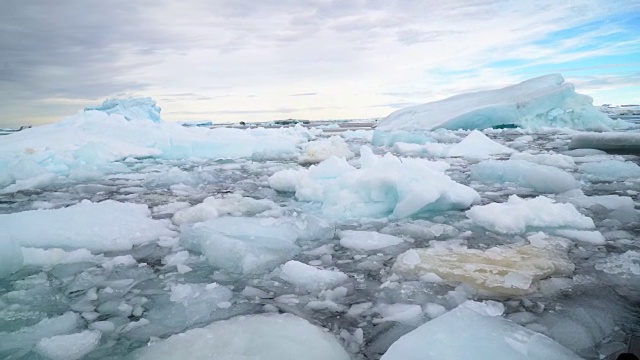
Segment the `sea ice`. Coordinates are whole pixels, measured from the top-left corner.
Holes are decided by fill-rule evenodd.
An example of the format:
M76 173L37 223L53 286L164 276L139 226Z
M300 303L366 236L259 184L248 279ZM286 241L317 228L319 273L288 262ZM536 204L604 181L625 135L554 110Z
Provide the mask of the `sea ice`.
M281 269L279 276L284 280L298 287L307 291L312 292L333 288L348 280L348 276L340 271L326 270L317 268L297 261L291 260L284 264Z
M111 200L95 203L88 200L83 201L70 207L47 210L36 210L0 215L0 226L8 237L15 239L21 246L41 248L60 248L69 250L85 248L93 252L116 251L130 250L133 246L156 240L162 236L173 236L175 232L168 230L168 220L154 220L150 218L150 212L146 205L118 202Z
M557 127L566 127L580 129L609 129L615 126L622 126L620 122L613 121L592 105L592 99L588 96L575 93L573 84L564 82L564 78L557 73L528 80L521 83L496 90L481 91L454 96L443 100L398 110L390 114L377 125L376 132L382 131L389 132L397 130L408 131L418 129L431 130L441 128L454 130L459 129L482 129L505 125L515 125L526 128Z
M543 360L553 359L572 360L581 359L566 348L544 335L535 332L514 323L500 316L504 308L498 303L491 302L481 303L469 301L425 324L403 336L393 344L382 357L381 360L402 360L477 359L508 360L518 359Z
M110 114L117 114L122 116L129 121L134 120L149 120L155 123L159 123L162 122L160 115L161 110L151 98L148 97L144 98L114 98L105 100L101 105L97 106L86 107L84 111L98 111Z
M345 141L340 136L333 136L328 139L321 139L304 144L304 152L298 159L298 164L311 164L318 163L327 159L332 156L340 157L348 160L354 157L354 154L350 150Z
M398 256L391 270L413 280L427 274L434 274L447 281L463 282L475 288L493 293L513 295L521 295L535 292L538 288L539 280L553 276L571 276L574 270L574 265L567 257L567 251L563 246L557 245L544 246L524 245L515 246L501 245L486 250L472 249L455 244L445 245L439 245L426 248L409 250Z
M23 265L23 255L20 246L16 240L4 233L0 235L0 279L4 278L20 269Z
M571 230L569 229L561 229L555 231L556 234L570 239L586 243L597 245L604 245L607 241L600 231Z
M636 132L581 132L573 135L570 143L569 144L569 149L579 149L586 148L603 150L617 153L640 154L640 133Z
M491 140L484 134L478 130L474 130L461 141L449 148L447 155L453 157L462 157L479 159L483 159L491 157L491 155L502 154L511 154L517 151L515 150Z
M193 329L181 334L174 335L165 340L153 344L135 352L133 358L137 360L171 360L183 357L188 354L189 359L195 360L216 359L228 359L295 360L301 359L316 360L350 360L349 356L334 337L330 334L302 319L290 314L260 314L256 315L235 317L229 320L215 322L203 328Z
M259 200L237 194L231 194L222 198L212 197L208 197L201 203L189 208L177 211L172 218L173 223L177 225L188 223L194 223L204 221L221 216L252 216L270 210L279 208L273 201L266 199Z
M572 170L577 168L575 163L572 157L570 156L559 154L532 154L524 152L516 153L511 155L510 160L522 160L537 164L551 166L563 169Z
M25 327L15 332L0 332L0 357L6 358L10 354L19 358L16 352L28 352L36 343L42 339L71 333L77 330L82 325L82 319L77 313L71 312L67 312L62 315L44 319L36 324L28 327Z
M578 166L579 170L586 179L593 181L622 181L630 179L640 179L640 166L630 161L607 160L605 161L584 163Z
M340 232L340 245L347 248L363 251L368 251L382 249L391 246L400 244L404 242L402 238L391 235L383 234L373 231L358 231L346 230Z
M361 147L360 169L351 166L343 159L332 157L318 164L294 173L287 169L284 173L275 173L269 180L270 185L279 190L288 190L295 189L296 198L303 201L319 202L323 204L322 210L327 215L335 218L390 217L403 218L425 211L455 209L463 209L479 201L479 195L472 189L450 179L443 171L449 166L445 163L428 161L423 159L398 158L388 153L382 157L374 155L369 147Z
M557 193L580 188L580 182L575 179L572 175L555 167L545 165L541 165L522 160L487 160L471 166L471 179L489 184L504 183L509 183L528 188L541 193Z
M579 213L572 204L557 203L552 199L542 196L530 199L523 199L515 195L511 195L506 203L495 203L475 206L466 212L467 217L482 226L492 231L503 233L522 233L528 228L564 228L593 229L595 225L592 219Z
M287 220L268 218L236 217L222 217L189 225L183 225L180 239L182 244L189 249L200 252L205 255L210 265L233 273L248 274L255 274L271 270L276 266L292 258L301 250L295 243L300 232Z
M34 351L39 354L50 360L79 360L92 351L98 346L101 336L101 331L87 330L82 332L68 335L60 335L42 339L35 346Z

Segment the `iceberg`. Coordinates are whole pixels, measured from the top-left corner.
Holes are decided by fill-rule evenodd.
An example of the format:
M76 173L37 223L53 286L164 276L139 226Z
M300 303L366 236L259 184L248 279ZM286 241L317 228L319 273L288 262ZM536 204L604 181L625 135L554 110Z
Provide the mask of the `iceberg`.
M482 303L469 301L446 313L432 320L403 336L393 344L382 357L381 360L428 360L451 359L477 359L510 360L517 359L540 360L554 359L561 360L579 360L580 358L568 349L546 336L523 327L500 316L504 310L502 304L489 301Z
M559 73L531 79L518 84L495 90L482 91L458 95L442 100L398 110L390 114L378 124L376 131L392 131L431 130L440 128L453 130L460 129L482 129L512 125L525 128L562 127L589 130L609 130L624 123L612 120L592 105L592 99L588 96L576 93L573 84L567 83Z
M529 228L563 228L594 229L595 225L592 219L583 215L571 204L556 203L553 199L542 196L530 199L523 199L515 195L511 195L506 203L495 203L475 206L466 212L467 216L476 223L492 231L503 233L523 233Z
M515 150L491 140L484 134L478 130L474 130L461 141L451 147L448 151L447 155L451 157L461 157L483 159L491 157L491 155L502 154L511 154L517 151Z
M236 317L229 320L215 322L203 328L192 329L184 333L178 334L139 350L133 354L133 360L169 360L184 358L185 354L189 354L188 358L193 360L228 359L293 360L303 359L314 360L350 360L349 355L332 335L302 319L290 314L261 314L257 315Z
M269 185L277 191L288 191L295 190L295 195L298 200L322 203L323 214L339 219L369 217L387 217L403 218L423 212L437 210L462 209L479 202L480 198L477 192L471 188L454 181L443 172L449 165L443 162L432 162L424 159L398 158L388 153L382 157L374 155L369 147L361 146L360 170L354 167L341 158L332 157L308 169L292 170L284 170L276 173L269 178Z
M117 114L122 116L127 120L149 120L155 123L161 123L162 121L160 114L161 110L151 98L147 97L145 98L118 98L106 99L101 105L97 106L86 107L83 111L98 111L110 114Z

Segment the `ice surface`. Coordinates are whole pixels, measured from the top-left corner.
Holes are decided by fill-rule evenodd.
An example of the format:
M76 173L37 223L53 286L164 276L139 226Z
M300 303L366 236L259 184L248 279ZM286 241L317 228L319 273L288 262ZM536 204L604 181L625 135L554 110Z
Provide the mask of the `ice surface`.
M346 230L340 232L340 244L344 247L356 250L366 251L375 250L403 243L403 239L399 237L380 233L373 231L356 231Z
M604 245L606 242L606 240L602 234L598 231L591 231L563 229L554 231L556 234L567 238L586 243L597 245Z
M381 360L394 360L465 359L469 358L478 359L506 360L519 359L537 359L541 360L554 359L581 359L569 350L546 336L532 331L503 318L494 304L488 303L466 302L453 310L430 321L411 332L403 336L391 346L383 356Z
M319 269L313 266L308 265L292 259L283 265L279 276L284 280L294 285L299 288L312 292L333 288L343 283L348 280L348 276L339 271Z
M460 142L452 146L448 151L447 156L457 156L471 158L483 159L491 157L491 155L500 154L510 154L516 152L515 150L491 140L485 134L475 129Z
M143 244L157 239L162 236L172 236L176 233L168 229L168 220L154 220L150 218L150 211L146 205L130 203L123 203L111 200L95 203L85 200L77 204L64 208L48 210L36 210L0 215L0 225L6 236L13 238L23 247L75 249L85 248L93 252L116 251L129 250L135 245Z
M295 189L296 198L303 201L321 202L324 214L336 218L380 217L391 216L398 218L404 218L424 211L454 209L463 209L479 201L479 195L472 189L450 179L443 171L449 165L420 159L398 158L388 153L382 157L374 155L369 147L363 146L361 150L360 169L353 167L343 159L332 157L307 169L302 169L294 173L287 169L284 173L275 173L269 180L270 185L277 190L288 190Z
M530 199L523 199L515 195L511 195L506 203L495 203L475 206L466 212L467 216L478 224L490 230L502 233L522 233L528 228L564 228L593 229L595 225L592 219L579 213L572 204L557 203L552 199L542 196Z
M523 152L511 154L510 160L522 160L543 165L551 166L563 169L571 170L576 169L576 165L572 157L570 156L559 154L532 154Z
M198 251L205 255L210 265L233 273L252 274L265 272L290 259L301 250L295 243L299 234L298 230L289 222L272 218L230 217L223 217L182 227L181 243L191 250Z
M34 351L48 359L53 360L79 360L98 346L101 336L101 331L88 330L79 333L64 335L60 335L42 339L35 346Z
M567 257L567 249L560 245L537 246L531 245L509 246L497 246L486 250L472 249L454 244L447 245L439 245L427 248L409 250L399 256L393 266L393 271L408 278L419 278L426 274L435 274L444 280L462 282L479 289L499 294L520 295L535 292L538 288L539 280L553 276L570 276L574 270L574 265Z
M580 188L580 182L575 179L572 175L555 167L545 165L541 165L522 160L487 160L471 166L471 179L489 184L503 184L508 183L532 189L541 193L557 193Z
M607 259L600 262L596 265L596 269L603 271L610 274L620 274L624 277L628 277L632 275L640 276L640 252L632 250L630 250L620 254L612 254Z
M0 332L0 356L4 358L10 353L16 354L16 352L28 352L36 343L42 339L60 335L68 334L76 331L82 322L80 315L73 312L67 312L62 315L45 319L32 326L22 328L18 331L9 333L5 332Z
M279 208L273 201L266 199L259 200L237 194L231 194L223 198L209 197L203 200L203 202L192 207L178 211L172 218L173 224L180 225L186 223L193 223L207 220L221 216L252 216L270 210Z
M627 161L609 160L598 162L590 162L579 165L579 170L587 180L596 181L623 181L629 179L640 179L640 166L632 162Z
M399 303L395 304L381 304L376 307L376 310L383 318L374 320L376 323L392 321L414 326L420 324L423 320L423 311L421 305L411 304L402 304Z
M319 360L350 360L349 356L334 337L330 334L302 319L290 314L262 314L258 315L237 317L229 320L216 322L203 328L194 329L171 337L140 350L134 354L133 358L137 360L171 360L184 357L186 353L191 360L218 359L238 360L243 359L280 360L296 360L300 359Z
M340 136L333 136L328 139L323 139L310 142L304 145L304 152L298 159L298 164L311 164L318 163L327 159L332 156L340 157L348 160L354 157L354 154L350 150L345 141Z
M12 237L8 236L3 232L0 236L0 279L4 278L20 269L23 265L23 256L19 243Z
M122 116L128 120L149 120L155 123L163 122L160 115L161 110L152 99L147 97L148 98L114 98L105 100L100 106L86 107L84 111L98 111L110 114L117 114Z
M640 152L640 133L636 132L604 132L600 133L592 132L582 132L573 135L570 143L569 144L569 149L579 149L583 148L598 149L606 151L618 153L639 154Z
M443 100L398 110L389 115L378 124L377 130L387 131L424 129L429 130L441 128L448 129L483 129L503 125L515 125L526 128L565 127L580 129L608 129L615 126L621 126L592 106L592 99L588 96L575 93L573 84L564 82L564 78L557 73L528 80L521 83L496 90L481 91L454 96Z
M93 255L88 249L79 249L71 251L67 251L57 248L52 248L46 249L22 247L22 253L25 265L32 265L36 266L49 267L62 264L69 264L81 262L100 262L103 260L101 256Z

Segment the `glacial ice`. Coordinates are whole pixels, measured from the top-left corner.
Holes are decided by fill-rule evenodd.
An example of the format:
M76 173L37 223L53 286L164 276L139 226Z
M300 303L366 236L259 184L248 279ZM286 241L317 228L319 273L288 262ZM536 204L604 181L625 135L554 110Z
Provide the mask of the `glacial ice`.
M110 114L117 114L122 116L127 120L149 120L155 123L163 122L160 115L161 110L151 98L147 97L148 98L114 98L105 100L101 105L97 106L86 107L84 111L98 111Z
M477 205L466 211L466 215L476 223L492 231L503 233L521 233L530 228L562 228L593 229L595 225L592 219L579 213L572 204L557 203L552 199L542 196L530 199L523 199L515 195L511 195L506 203L493 203L485 205Z
M493 184L513 184L534 190L541 193L559 193L574 189L580 188L580 182L575 179L572 175L560 169L551 166L535 164L524 160L486 160L477 164L471 165L471 179L484 183Z
M165 340L159 341L134 353L133 360L172 360L189 354L189 359L197 360L214 359L232 359L291 360L305 359L314 360L350 360L349 356L333 336L319 328L300 318L290 314L261 314L257 315L236 317L229 320L215 322L203 328L192 329L184 333L174 335Z
M0 214L0 225L6 236L10 237L24 247L49 248L59 248L69 250L85 248L93 252L118 251L130 250L134 245L144 244L164 236L172 236L176 233L168 228L168 220L154 220L150 218L150 211L146 205L130 203L123 203L111 200L95 203L85 200L77 204L64 208L45 210L36 210L7 214Z
M553 276L571 276L574 270L574 264L568 259L566 246L556 243L547 243L542 246L529 245L511 246L496 246L486 250L472 249L454 243L449 245L445 243L426 248L411 249L398 256L392 268L394 272L411 279L416 279L426 274L435 274L447 281L462 282L480 290L492 293L512 295L521 295L538 291L539 280Z
M388 216L402 218L426 211L453 209L463 209L479 201L479 195L472 189L450 179L443 171L449 166L445 163L431 162L423 159L399 158L387 153L382 157L374 155L369 147L361 146L360 169L355 168L342 159L332 157L308 169L288 170L276 173L270 177L269 183L275 190L286 191L295 190L295 197L302 201L320 202L325 215L340 218L383 217Z
M387 352L382 356L381 360L407 360L466 359L470 358L479 359L509 360L516 359L536 359L540 360L555 359L561 360L581 359L569 350L546 336L516 324L500 316L504 310L501 304L493 302L480 303L471 301L463 304L443 315L432 320L403 336L391 346Z
M453 130L460 129L484 129L498 126L513 125L525 128L562 127L590 130L606 130L621 125L609 118L592 105L592 99L588 96L576 93L573 84L565 82L563 77L557 73L527 80L521 83L500 89L469 93L455 96L442 100L395 111L378 123L376 131L389 132L399 130L407 131L414 130L431 130L441 128Z

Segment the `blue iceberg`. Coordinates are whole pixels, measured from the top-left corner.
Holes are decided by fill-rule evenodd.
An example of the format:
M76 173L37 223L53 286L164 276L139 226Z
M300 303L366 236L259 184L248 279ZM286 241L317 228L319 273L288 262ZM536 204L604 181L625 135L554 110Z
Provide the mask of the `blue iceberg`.
M129 121L142 119L146 120L150 120L155 123L161 123L162 121L160 116L161 108L156 105L156 102L149 97L143 98L115 98L107 99L99 106L86 107L84 111L100 111L109 114L119 114Z

